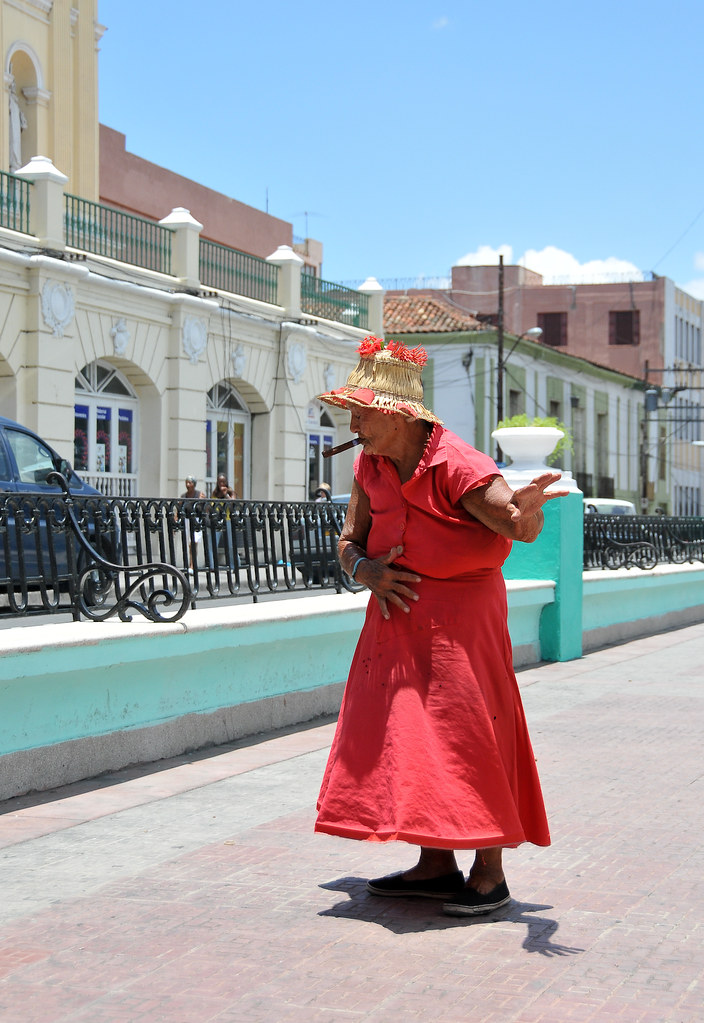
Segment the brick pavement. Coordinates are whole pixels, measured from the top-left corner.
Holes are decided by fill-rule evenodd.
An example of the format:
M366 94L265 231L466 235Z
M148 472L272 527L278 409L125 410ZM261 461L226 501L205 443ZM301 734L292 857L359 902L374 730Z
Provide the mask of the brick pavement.
M314 803L333 727L327 724L135 768L49 793L0 803L0 1020L4 1023L340 1023L403 1021L510 1023L687 1023L704 1019L702 892L702 679L704 624L595 652L578 661L523 670L519 677L554 834L549 850L524 846L506 855L512 904L489 917L472 920L445 917L435 901L378 899L364 894L364 879L411 864L415 852L404 845L372 845L313 835Z

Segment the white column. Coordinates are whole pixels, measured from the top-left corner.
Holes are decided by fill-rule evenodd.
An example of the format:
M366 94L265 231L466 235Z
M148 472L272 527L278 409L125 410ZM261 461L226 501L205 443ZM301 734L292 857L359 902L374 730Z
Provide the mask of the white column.
M379 283L375 277L368 277L357 290L368 295L368 329L372 335L383 337L383 312L384 306L385 290Z
M54 166L51 160L43 156L31 157L31 161L15 173L33 183L30 200L30 231L36 238L40 248L64 252L65 246L64 216L65 212L64 193L68 178Z
M172 231L174 235L172 249L172 271L184 287L196 290L200 288L199 266L200 250L200 235L203 225L193 218L189 210L182 207L176 207L158 223Z
M281 244L274 253L265 260L279 267L278 305L283 307L285 317L289 319L300 319L302 315L301 304L301 270L304 262L302 258L295 253L291 246Z

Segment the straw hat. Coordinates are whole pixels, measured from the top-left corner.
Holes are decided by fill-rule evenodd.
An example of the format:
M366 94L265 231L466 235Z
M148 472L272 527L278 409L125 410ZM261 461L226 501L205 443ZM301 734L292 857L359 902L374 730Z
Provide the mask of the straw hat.
M349 409L356 407L369 407L392 413L399 413L411 419L420 419L433 423L443 422L423 405L422 368L427 361L427 353L420 347L410 349L401 342L390 340L386 342L370 335L363 340L358 348L359 362L348 378L346 386L318 395L319 400L331 405Z

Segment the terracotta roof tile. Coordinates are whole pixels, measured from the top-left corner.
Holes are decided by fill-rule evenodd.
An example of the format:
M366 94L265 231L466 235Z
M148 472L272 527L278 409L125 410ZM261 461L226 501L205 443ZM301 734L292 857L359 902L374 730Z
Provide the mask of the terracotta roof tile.
M469 313L455 308L446 300L440 297L424 295L404 295L402 296L386 296L384 304L384 331L392 337L397 334L405 334L476 331L485 329L484 325Z

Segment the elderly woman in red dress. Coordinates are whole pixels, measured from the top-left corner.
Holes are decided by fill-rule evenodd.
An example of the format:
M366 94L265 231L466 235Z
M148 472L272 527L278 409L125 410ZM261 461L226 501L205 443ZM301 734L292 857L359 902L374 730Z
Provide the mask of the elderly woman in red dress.
M502 866L502 849L528 841L545 847L550 841L540 786L513 667L502 566L514 540L533 542L543 528L543 503L566 492L545 490L560 477L549 471L513 492L490 457L477 451L448 430L423 403L421 372L426 352L370 337L360 344L360 361L343 388L319 396L324 402L350 410L352 428L362 446L338 551L343 568L373 592L351 668L338 724L319 797L316 831L365 841L403 841L421 847L418 863L405 871L369 881L368 892L380 896L422 896L445 900L444 911L456 915L485 914L511 901ZM456 850L476 851L467 881L457 865Z

